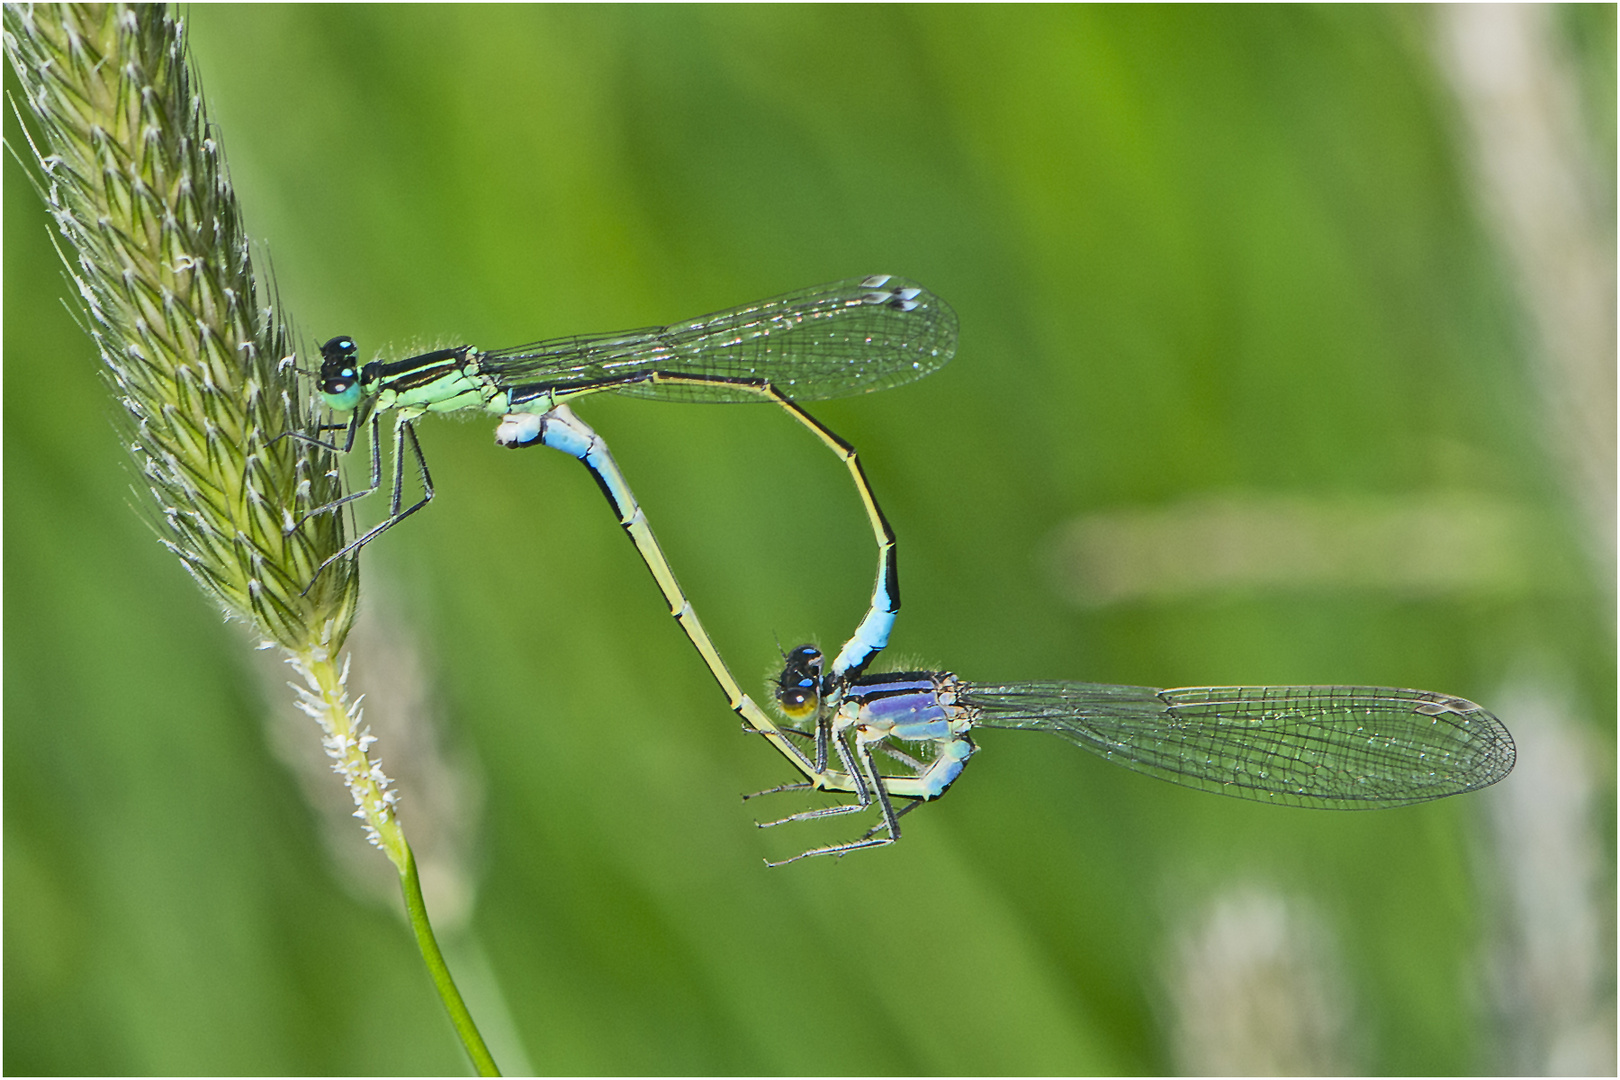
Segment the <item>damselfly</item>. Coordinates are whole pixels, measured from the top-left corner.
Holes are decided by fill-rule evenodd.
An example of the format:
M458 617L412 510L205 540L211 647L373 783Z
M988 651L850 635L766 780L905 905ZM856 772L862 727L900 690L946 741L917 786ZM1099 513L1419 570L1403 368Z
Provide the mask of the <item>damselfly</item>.
M822 653L808 644L788 652L774 691L779 707L802 738L814 738L814 767L824 773L830 743L851 782L856 802L799 813L764 826L847 814L877 804L882 821L858 840L812 849L786 862L889 844L900 838L899 816L946 792L977 749L970 733L976 728L1048 731L1117 764L1186 787L1276 804L1344 810L1384 808L1431 800L1488 786L1505 777L1516 761L1513 740L1499 719L1471 701L1429 691L1357 686L1218 687L1171 690L1078 682L968 683L949 672L917 671L845 677L822 671ZM877 752L902 765L901 775L884 776L876 765ZM829 784L799 783L772 790L800 790ZM911 800L896 811L895 798Z
M852 448L794 404L794 400L822 400L894 387L925 376L948 362L956 350L957 320L949 305L917 284L888 274L831 283L667 326L551 340L497 351L461 345L395 361L359 362L357 344L348 336L335 337L323 344L319 393L332 410L352 413L347 425L323 425L322 431L347 430L341 446L296 431L289 435L345 454L364 427L371 438L371 473L368 487L286 520L289 533L313 515L334 512L382 487L380 415L394 410L392 499L388 516L325 561L316 572L351 554L430 502L435 490L412 422L426 413L474 409L502 416L496 442L513 448L537 441L543 416L577 398L600 392L691 402L774 402L808 428L847 463L881 547L892 551L893 537L877 506ZM417 502L404 507L404 458L408 443L424 491Z

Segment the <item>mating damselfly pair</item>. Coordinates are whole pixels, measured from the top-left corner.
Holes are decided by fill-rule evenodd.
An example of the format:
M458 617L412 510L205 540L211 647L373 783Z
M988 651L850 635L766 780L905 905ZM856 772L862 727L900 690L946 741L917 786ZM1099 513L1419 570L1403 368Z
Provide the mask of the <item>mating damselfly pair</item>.
M389 515L321 566L349 556L433 499L433 485L413 424L422 414L472 409L500 415L496 442L512 448L544 445L578 458L593 475L687 636L747 727L765 736L801 774L802 780L758 794L811 790L854 795L854 801L797 813L761 826L841 816L877 805L880 821L853 841L816 848L784 861L886 845L900 838L900 816L949 789L976 749L970 733L975 727L1047 730L1117 763L1181 785L1288 805L1349 809L1405 805L1484 787L1506 775L1513 765L1514 746L1501 721L1470 701L1430 692L1377 687L1233 687L1171 690L1072 682L973 684L941 671L869 673L870 664L888 642L900 604L895 538L852 447L796 404L899 386L936 371L956 352L957 320L949 305L919 285L887 274L836 282L663 327L563 338L495 351L463 345L393 361L360 362L356 342L342 335L324 344L319 388L327 405L351 419L321 428L348 432L341 446L298 432L293 436L346 453L369 430L370 486L288 521L289 529L318 514L334 513L382 487L379 416L393 409L393 487ZM787 723L780 726L741 690L689 603L607 444L570 409L573 400L604 391L681 402L776 403L846 463L879 546L876 582L866 615L829 665L812 645L789 651L771 692ZM404 507L404 460L407 446L415 460L424 494ZM899 767L889 773L878 767L879 753Z

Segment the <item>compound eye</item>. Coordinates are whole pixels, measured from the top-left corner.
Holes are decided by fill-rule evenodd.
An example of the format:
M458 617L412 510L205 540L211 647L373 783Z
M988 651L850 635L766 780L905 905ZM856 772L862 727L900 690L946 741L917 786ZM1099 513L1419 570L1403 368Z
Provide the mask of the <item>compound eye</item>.
M820 696L817 688L812 685L806 686L779 687L776 695L779 706L786 716L794 720L802 720L813 714L819 705Z
M353 339L345 335L340 335L329 340L320 347L324 364L329 365L336 363L347 363L352 365L357 355L357 347Z

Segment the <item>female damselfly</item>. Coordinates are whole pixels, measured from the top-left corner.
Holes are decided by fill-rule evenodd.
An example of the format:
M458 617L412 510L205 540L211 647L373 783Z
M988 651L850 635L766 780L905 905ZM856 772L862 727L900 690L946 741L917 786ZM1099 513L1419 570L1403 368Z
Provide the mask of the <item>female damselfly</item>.
M1395 807L1488 787L1508 774L1516 761L1512 737L1498 718L1469 700L1427 691L1363 686L1290 686L1163 689L1077 682L969 683L948 672L919 671L841 676L823 670L821 651L807 644L787 652L773 694L794 735L814 741L813 765L823 773L831 745L858 801L792 815L761 827L857 812L877 803L882 821L858 840L811 849L785 862L885 845L900 839L898 817L921 803L944 795L975 751L973 729L1046 730L1119 765L1183 786L1281 805L1347 810ZM882 776L874 759L879 752L904 767L901 775ZM831 786L806 782L777 788L772 792ZM911 800L897 811L893 799Z

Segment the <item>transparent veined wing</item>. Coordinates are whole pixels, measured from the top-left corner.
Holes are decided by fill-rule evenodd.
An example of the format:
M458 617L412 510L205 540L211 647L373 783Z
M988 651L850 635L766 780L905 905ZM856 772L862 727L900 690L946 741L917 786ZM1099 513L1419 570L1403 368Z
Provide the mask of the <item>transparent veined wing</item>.
M962 701L977 713L974 726L1049 731L1118 764L1181 785L1233 796L1288 805L1341 809L1368 809L1409 804L1482 788L1504 777L1514 767L1515 747L1505 726L1490 712L1464 699L1426 691L1364 686L1226 687L1163 690L1101 684L1049 682L966 686Z
M818 286L663 327L563 338L478 354L478 370L522 401L526 389L597 387L640 397L713 402L751 402L761 398L738 384L764 380L796 401L823 400L889 388L919 379L945 365L955 353L958 330L956 314L942 299L912 281L889 275L877 275ZM654 373L694 378L702 381L671 383L648 378Z

